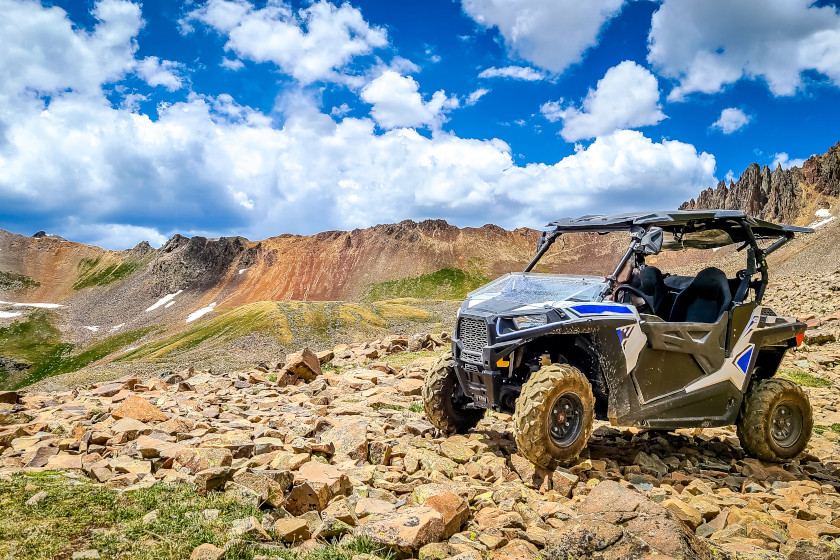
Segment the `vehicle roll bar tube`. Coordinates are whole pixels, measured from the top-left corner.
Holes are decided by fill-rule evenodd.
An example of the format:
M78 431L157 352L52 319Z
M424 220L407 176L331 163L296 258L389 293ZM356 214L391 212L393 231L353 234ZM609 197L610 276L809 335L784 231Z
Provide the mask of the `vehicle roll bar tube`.
M745 219L739 221L746 234L750 243L754 250L759 272L761 273L761 281L759 287L756 291L755 298L755 303L761 303L765 291L769 281L768 269L766 260L766 256L775 251L794 237L793 232L787 232L785 236L780 238L770 245L767 249L763 250L759 247L751 228Z
M613 273L607 276L608 286L606 290L602 292L602 296L612 293L615 287L619 275L638 247L643 237L645 229L637 226L634 226L631 234L632 238L631 242L626 252L616 267Z
M560 231L555 230L553 231L542 231L538 244L538 250L536 254L527 266L523 272L530 272L532 269L553 244L557 238L561 235Z

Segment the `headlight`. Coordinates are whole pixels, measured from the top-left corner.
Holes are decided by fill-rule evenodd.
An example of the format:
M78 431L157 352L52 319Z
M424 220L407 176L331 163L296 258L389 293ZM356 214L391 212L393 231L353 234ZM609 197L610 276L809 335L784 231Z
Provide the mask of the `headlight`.
M527 315L512 317L511 319L517 329L527 329L542 326L547 324L547 315Z

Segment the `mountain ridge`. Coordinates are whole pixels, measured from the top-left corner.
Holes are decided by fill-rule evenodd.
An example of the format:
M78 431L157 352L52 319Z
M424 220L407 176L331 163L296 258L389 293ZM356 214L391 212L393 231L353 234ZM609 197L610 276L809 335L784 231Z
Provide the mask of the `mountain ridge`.
M775 170L753 163L742 173L737 182L732 181L727 185L725 181L720 181L716 187L703 190L696 198L683 203L679 209L743 209L750 215L767 220L794 223L807 221L815 209L831 207L831 200L840 196L840 141L823 154L812 156L806 160L801 168L794 166L784 170L779 165Z

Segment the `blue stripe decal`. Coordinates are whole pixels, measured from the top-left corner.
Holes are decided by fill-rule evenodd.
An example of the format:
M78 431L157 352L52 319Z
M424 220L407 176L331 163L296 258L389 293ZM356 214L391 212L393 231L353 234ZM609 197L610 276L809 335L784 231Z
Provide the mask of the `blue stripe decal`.
M738 358L736 362L737 367L746 374L750 363L751 356L754 350L754 346L752 346Z
M633 312L630 308L618 305L606 305L588 304L586 305L581 305L570 307L570 309L581 315L588 315L609 313L610 314L632 314Z

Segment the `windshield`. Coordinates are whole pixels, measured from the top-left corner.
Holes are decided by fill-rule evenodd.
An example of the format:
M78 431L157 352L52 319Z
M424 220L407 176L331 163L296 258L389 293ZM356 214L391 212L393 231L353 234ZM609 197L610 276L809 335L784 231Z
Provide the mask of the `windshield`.
M731 237L726 231L719 229L711 229L702 231L690 232L681 235L679 232L665 232L664 241L661 249L671 251L689 249L710 249L723 247L735 243Z
M604 277L537 273L509 273L468 294L469 299L479 299L500 298L523 304L545 303L549 304L565 300L580 301L594 301L607 285Z

